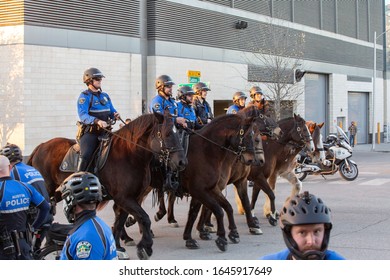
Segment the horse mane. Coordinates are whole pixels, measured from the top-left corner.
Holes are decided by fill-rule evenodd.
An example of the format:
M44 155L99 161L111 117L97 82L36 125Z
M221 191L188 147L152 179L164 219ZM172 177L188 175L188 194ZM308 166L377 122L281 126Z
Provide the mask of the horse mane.
M127 124L126 124L115 133L117 135L123 138L128 139L134 142L136 142L142 137L146 134L148 135L153 129L157 129L157 120L153 113L149 113L151 114L147 114L141 115Z
M227 126L231 124L232 124L233 119L242 121L243 115L235 114L224 114L226 115L221 115L214 118L211 123L208 124L203 127L199 130L198 130L201 134L203 131L214 130L215 128L216 127L221 125L226 127Z

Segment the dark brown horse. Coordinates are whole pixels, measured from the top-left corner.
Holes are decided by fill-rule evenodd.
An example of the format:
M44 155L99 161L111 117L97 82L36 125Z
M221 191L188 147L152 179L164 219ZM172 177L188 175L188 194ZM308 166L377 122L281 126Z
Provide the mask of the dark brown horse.
M275 207L275 197L274 192L278 175L286 179L295 186L291 194L297 194L301 189L301 183L294 174L295 159L296 155L305 147L310 151L314 151L314 144L310 133L304 119L298 115L294 115L294 117L283 119L277 123L282 130L283 134L279 140L268 139L263 143L265 154L265 164L262 166L252 166L248 179L254 182L251 204L251 208L253 212L260 191L263 190L266 194L266 201L264 205L264 214L268 219L271 225L276 225L277 217L277 213Z
M233 184L245 210L246 218L250 233L255 235L262 234L257 218L252 215L247 190L247 179L252 166L243 164L240 162L236 162L231 169L225 167L224 171L230 172L222 175L218 183L218 186L222 192L229 184ZM277 140L281 135L281 131L274 119L260 114L256 107L252 106L238 112L248 117L255 114L255 136L260 136L259 138L255 138L255 145L257 145L257 150L261 152L261 160L260 164L254 164L257 166L262 166L265 161L263 147L261 137L270 137ZM212 225L210 221L211 213L207 208L203 206L201 216L199 220L197 228L200 234L201 239L207 240L211 238L209 232ZM205 223L208 225L205 233L204 229Z
M202 203L213 212L217 220L217 236L216 244L220 250L225 251L227 246L227 242L223 219L224 211L227 213L230 231L228 236L231 241L236 243L239 241L239 237L233 216L233 209L222 193L218 185L221 178L237 161L250 165L254 163L255 159L255 154L253 134L254 117L246 117L242 115L225 115L216 118L210 123L190 136L187 158L188 164L185 170L180 173L180 184L183 189L191 198L190 207L183 237L186 242L186 247L192 249L199 248L198 243L192 238L191 233L193 225L198 215ZM120 213L125 216L126 219L126 213ZM160 189L161 186L154 186ZM157 179L154 183L158 183Z
M152 246L153 242L150 229L151 222L148 215L141 205L151 181L150 164L154 156L158 156L162 161L166 161L172 170L182 170L187 163L184 152L181 146L171 117L167 111L164 115L155 113L140 116L114 133L112 137L111 150L105 164L97 174L102 184L109 195L114 201L116 206L125 212L135 217L142 231L142 239L137 245L137 254L140 259L148 259L152 254ZM59 167L67 151L76 141L64 138L55 138L36 147L29 159L29 164L35 167L42 173L50 194L54 195L56 189L69 174L60 171ZM116 219L114 223L113 232L119 249L120 248L119 237L124 226L125 220ZM104 201L100 208L108 201Z

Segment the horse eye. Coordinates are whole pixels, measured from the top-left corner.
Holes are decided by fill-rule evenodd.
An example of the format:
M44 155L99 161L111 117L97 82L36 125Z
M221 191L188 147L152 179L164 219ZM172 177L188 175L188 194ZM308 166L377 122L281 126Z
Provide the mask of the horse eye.
M301 129L300 127L297 127L297 128L298 133Z

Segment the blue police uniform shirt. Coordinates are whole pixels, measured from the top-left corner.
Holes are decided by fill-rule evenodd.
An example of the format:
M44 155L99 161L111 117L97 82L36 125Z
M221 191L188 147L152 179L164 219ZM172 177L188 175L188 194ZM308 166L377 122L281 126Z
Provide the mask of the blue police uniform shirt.
M186 119L186 121L191 123L193 127L194 125L195 127L196 118L196 114L191 104L186 104L185 102L179 101L177 104L178 117L182 117Z
M60 255L60 260L112 260L117 259L117 255L115 241L111 230L107 224L97 216L95 216L87 220L78 227L76 231L69 235ZM98 232L99 225L103 232ZM70 257L67 257L69 253Z
M237 114L238 111L240 111L240 107L235 104L234 104L230 106L227 111L226 114Z
M167 99L166 99L162 96L158 94L152 100L150 104L150 108L149 109L150 113L156 112L162 114L164 114L164 110L167 108L168 108L171 115L173 116L177 116L177 105L174 99L170 97Z
M85 90L87 91L82 92L79 97L77 103L78 113L80 121L85 124L93 124L96 118L107 122L109 118L114 119L114 113L118 111L114 107L110 98L107 93L103 92L99 92L95 93L89 90Z
M30 185L21 183L21 182L14 180L10 177L5 177L0 180L0 191L2 194L2 198L0 202L0 232L5 228L11 229L15 229L19 231L25 231L27 223L27 211L31 203L38 206L45 201L44 197L33 187Z
M274 254L271 254L261 257L260 260L287 260L288 256L289 256L290 252L288 249L284 249L286 250L283 250ZM335 251L327 250L326 251L325 260L345 260L345 258L336 252Z
M11 171L11 178L31 185L43 196L48 203L50 203L50 198L46 188L44 180L40 172L33 167L22 162L18 162L18 163L14 165ZM53 218L51 214L50 214L46 216L45 222L50 222L54 219Z

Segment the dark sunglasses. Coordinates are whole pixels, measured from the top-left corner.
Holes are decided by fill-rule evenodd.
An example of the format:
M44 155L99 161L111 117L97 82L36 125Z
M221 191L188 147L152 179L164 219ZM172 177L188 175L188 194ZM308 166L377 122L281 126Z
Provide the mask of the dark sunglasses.
M165 87L170 88L172 88L172 85L165 85Z

